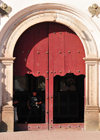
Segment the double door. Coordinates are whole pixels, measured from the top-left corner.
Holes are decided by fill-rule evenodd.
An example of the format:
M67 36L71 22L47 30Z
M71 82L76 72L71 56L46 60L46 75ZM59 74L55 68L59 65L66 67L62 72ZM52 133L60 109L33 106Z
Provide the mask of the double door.
M30 82L28 90L30 89L30 92L36 90L41 98L42 102L40 113L41 118L38 123L32 123L28 124L28 130L37 129L42 129L47 128L49 129L67 127L78 127L82 125L84 121L84 87L85 67L83 57L85 56L83 47L81 42L77 35L73 31L67 27L63 25L55 23L42 23L34 26L25 31L19 39L17 43L15 48L14 55L16 58L14 66L14 76L21 76L26 75L31 76L28 81ZM20 54L18 53L20 48Z

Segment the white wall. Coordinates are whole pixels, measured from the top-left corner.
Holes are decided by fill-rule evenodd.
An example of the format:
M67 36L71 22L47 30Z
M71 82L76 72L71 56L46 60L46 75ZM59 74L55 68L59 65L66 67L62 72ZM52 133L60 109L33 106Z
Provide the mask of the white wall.
M4 2L10 6L12 7L12 11L9 16L10 17L6 17L6 16L1 19L1 21L0 30L1 30L5 23L15 14L19 11L27 7L35 4L50 3L56 3L68 5L73 7L76 8L76 9L81 11L85 13L83 14L87 14L99 27L100 23L100 18L94 17L95 18L91 18L91 15L88 11L88 7L95 3L99 5L100 7L100 0L80 0L82 1L78 0L3 0L3 2Z

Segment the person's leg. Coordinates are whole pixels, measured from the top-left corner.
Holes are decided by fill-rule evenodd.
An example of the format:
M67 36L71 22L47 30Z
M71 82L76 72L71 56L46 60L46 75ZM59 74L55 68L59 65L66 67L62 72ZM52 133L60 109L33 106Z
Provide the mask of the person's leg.
M39 109L36 109L35 114L35 122L38 123L40 122L40 116Z
M32 115L32 109L30 109L28 114L26 123L29 123Z

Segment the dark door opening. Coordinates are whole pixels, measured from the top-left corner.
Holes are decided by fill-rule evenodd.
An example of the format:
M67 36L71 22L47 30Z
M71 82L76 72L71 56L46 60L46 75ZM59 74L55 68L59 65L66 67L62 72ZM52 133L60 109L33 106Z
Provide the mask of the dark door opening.
M54 103L53 110L53 123L75 123L84 122L84 75L77 76L73 75L75 74L69 73L64 76L55 76L54 79L54 96L53 105Z
M14 106L17 107L17 113L15 118L18 123L45 123L45 78L41 76L39 77L35 77L32 75L28 75L28 74L24 76L20 76L14 77ZM37 97L36 95L37 101L38 103L38 100L42 102L41 104L37 105L36 106L34 99L31 103L30 105L29 101L31 100L32 96L32 92L37 92ZM34 108L35 105L35 109L36 113L31 112ZM28 107L32 106L31 105L32 103L33 109Z

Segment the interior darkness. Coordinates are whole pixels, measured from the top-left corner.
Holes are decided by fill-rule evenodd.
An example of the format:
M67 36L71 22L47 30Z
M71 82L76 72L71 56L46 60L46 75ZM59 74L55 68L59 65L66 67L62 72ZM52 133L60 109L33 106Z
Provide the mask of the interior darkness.
M15 114L15 122L22 123L26 123L28 118L28 123L45 123L45 78L41 76L39 77L35 77L32 75L26 74L28 75L22 76L15 76L14 79L14 105L16 109ZM30 112L29 108L28 107L28 101L31 96L33 91L36 91L37 93L37 98L40 99L38 100L43 102L41 103L43 104L39 105L38 113L36 115L37 120L35 120L34 115L34 114L33 112L29 118L28 117L28 116ZM16 102L17 100L17 104Z
M54 103L53 110L53 123L69 123L80 122L84 122L84 75L81 75L77 76L71 73L69 74L64 75L66 76L58 76L58 75L54 77L54 100L53 105ZM24 76L18 76L14 77L14 102L17 101L18 101L17 105L16 102L14 105L16 109L17 118L15 114L15 123L16 121L19 123L23 123L27 122L28 115L30 111L27 104L29 97L31 97L32 91L36 91L37 93L38 98L42 101L42 104L40 105L38 115L37 113L38 122L34 120L34 114L32 114L30 118L28 123L45 123L45 78L41 76L39 77L35 77L32 75L28 74Z
M53 117L53 122L56 123L65 123L84 122L84 75L81 75L77 76L72 73L70 73L63 76L55 76L54 79L54 100Z

